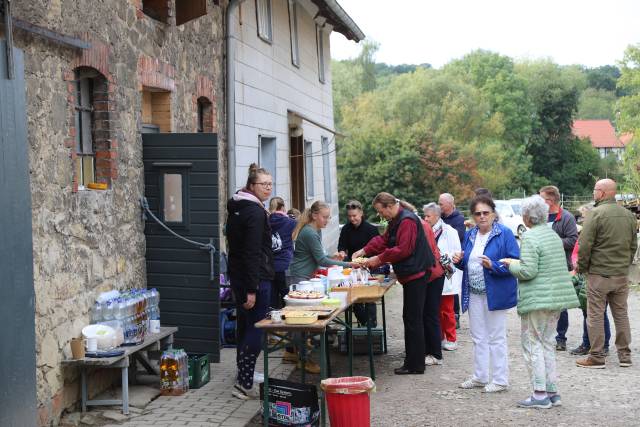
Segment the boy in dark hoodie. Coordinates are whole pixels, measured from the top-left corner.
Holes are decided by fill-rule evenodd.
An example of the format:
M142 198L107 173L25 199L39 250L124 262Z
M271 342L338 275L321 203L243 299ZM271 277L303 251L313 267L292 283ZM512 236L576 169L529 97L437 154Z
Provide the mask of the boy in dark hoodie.
M271 288L271 282L274 276L271 232L268 213L263 204L270 197L273 185L272 178L268 171L251 164L246 186L240 190L228 201L227 236L229 244L229 272L231 287L235 297L237 316L237 379L231 394L243 400L259 399L259 393L253 382L256 361L261 349L262 332L253 325L257 322L265 318L269 309Z
M286 281L286 272L292 259L294 248L292 235L297 223L296 219L290 217L287 213L284 200L280 197L273 197L270 202L269 208L270 214L269 221L271 229L271 236L274 266L274 280L272 281L271 298L271 307L278 310L284 306L283 298L288 292L288 287Z

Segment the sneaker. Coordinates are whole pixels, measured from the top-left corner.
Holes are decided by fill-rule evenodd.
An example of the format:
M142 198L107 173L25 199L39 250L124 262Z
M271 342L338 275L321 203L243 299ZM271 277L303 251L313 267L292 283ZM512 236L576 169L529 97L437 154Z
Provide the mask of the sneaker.
M242 400L255 400L259 399L259 391L255 384L250 388L246 390L240 383L236 383L232 392L233 396Z
M298 357L297 353L285 350L283 353L282 357L283 363L298 363Z
M566 351L566 342L562 342L558 341L556 344L556 351Z
M501 385L491 382L485 386L483 392L486 393L496 393L506 391L508 387L505 385Z
M457 348L457 343L455 342L451 342L444 340L441 348L447 351L455 351Z
M594 360L590 357L585 357L587 358L578 359L575 364L579 367L587 368L592 369L604 369L605 367L605 363L603 362L598 362Z
M319 374L321 370L319 364L316 362L312 360L307 360L305 363L305 370L307 373L314 374ZM302 361L298 361L297 365L297 369L301 369L302 367Z
M264 381L264 374L259 372L254 372L253 378L254 380L254 384L257 383L263 383Z
M442 359L438 359L431 355L427 355L426 357L425 355L425 365L428 366L438 365L442 365L443 363Z
M550 395L549 399L552 405L552 406L556 407L558 406L562 406L561 396L559 394L555 394L551 396Z
M465 389L482 388L486 386L486 383L483 383L474 379L475 378L470 378L462 382L459 386L459 388Z
M619 361L619 366L622 367L631 367L632 365L632 361L629 359L624 359Z
M539 400L532 397L527 398L527 399L517 402L517 406L523 408L531 408L548 409L552 407L552 403L549 397L544 398Z
M572 355L586 355L588 354L590 349L589 348L582 345L579 345L579 346L575 348L570 350L569 353Z

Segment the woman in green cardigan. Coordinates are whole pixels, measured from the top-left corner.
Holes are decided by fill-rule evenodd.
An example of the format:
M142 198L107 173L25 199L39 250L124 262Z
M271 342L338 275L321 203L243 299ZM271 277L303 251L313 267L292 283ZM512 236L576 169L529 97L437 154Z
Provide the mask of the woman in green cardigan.
M519 407L548 409L549 407L562 405L557 386L555 351L555 331L560 312L565 309L580 307L567 267L562 241L547 223L548 215L548 206L540 196L536 195L524 200L522 204L523 221L531 229L522 236L520 260L504 259L499 261L508 266L511 273L519 279L517 311L521 318L521 336L524 359L530 375L533 388L533 396L517 403Z

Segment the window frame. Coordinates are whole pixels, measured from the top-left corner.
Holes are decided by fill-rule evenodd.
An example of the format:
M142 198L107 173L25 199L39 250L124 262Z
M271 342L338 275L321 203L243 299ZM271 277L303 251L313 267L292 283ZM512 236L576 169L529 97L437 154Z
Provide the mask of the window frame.
M272 192L272 196L276 196L277 180L277 140L276 136L260 134L258 137L259 141L258 158L258 164L262 167L266 168L271 174L273 183ZM269 144L273 144L272 149L271 148L268 153L272 155L273 167L265 161L266 154L263 148Z
M97 72L90 69L77 69L75 73L75 92L76 96L74 106L75 142L75 147L74 147L76 158L74 167L76 171L77 184L79 190L86 189L88 184L96 181L95 150L93 133L95 120L93 102L94 79L98 76ZM85 170L90 167L90 171Z
M310 140L304 140L303 147L304 151L304 155L305 163L304 161L305 183L305 195L307 200L312 200L315 196L314 178L313 163L313 142Z
M267 43L271 44L273 41L273 34L272 11L272 5L271 0L255 0L256 18L257 33L258 37ZM263 22L268 27L263 29ZM262 8L261 6L264 6L264 11L265 12L261 12ZM264 13L268 16L265 17L261 16Z
M318 65L318 78L321 84L325 84L326 80L325 71L324 44L324 33L323 26L316 24L316 45Z
M291 59L292 65L300 69L300 61L299 38L298 28L297 9L297 0L288 0L289 21L290 35Z
M158 202L158 210L159 218L162 222L175 228L188 229L190 225L189 182L191 165L180 167L162 168L158 174L158 187L159 191ZM178 222L174 221L167 221L165 213L165 182L164 177L167 175L181 175L182 199L182 221Z
M329 138L325 136L322 136L321 139L322 155L323 159L323 169L324 193L324 201L329 204L333 202L332 193L331 166L330 159L329 143Z

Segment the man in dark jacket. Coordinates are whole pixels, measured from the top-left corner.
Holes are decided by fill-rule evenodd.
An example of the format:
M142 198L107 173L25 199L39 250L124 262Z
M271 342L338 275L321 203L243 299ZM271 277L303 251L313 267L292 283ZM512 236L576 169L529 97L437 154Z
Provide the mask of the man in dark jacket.
M439 195L438 204L441 209L441 215L443 222L449 225L457 231L462 246L466 230L464 216L455 206L455 198L449 193L443 193ZM459 329L459 321L460 311L459 296L454 296L454 310L456 321L456 329Z
M259 393L253 382L255 364L261 349L262 332L253 325L257 322L265 318L269 309L271 284L274 275L271 232L268 214L263 204L270 197L273 184L271 176L267 171L252 164L250 168L246 186L235 194L228 202L227 207L228 215L226 227L229 251L229 274L236 304L237 318L237 376L232 395L245 400L259 398Z
M545 201L549 208L549 212L548 223L561 239L566 257L567 267L569 271L573 270L571 259L571 255L574 247L578 239L578 234L576 222L574 216L567 211L562 209L560 205L560 193L558 188L554 186L545 186L540 189L539 194ZM567 310L562 310L557 324L556 351L566 351L566 334L569 325Z
M353 253L361 249L374 237L379 235L378 228L366 221L363 217L363 211L361 203L357 200L353 200L348 202L346 206L348 222L342 227L338 243L339 259L343 259L343 261L351 261ZM376 303L368 303L366 304L354 304L353 309L355 315L358 321L361 325L366 325L369 319L372 328L377 326Z

